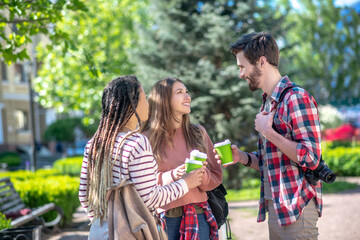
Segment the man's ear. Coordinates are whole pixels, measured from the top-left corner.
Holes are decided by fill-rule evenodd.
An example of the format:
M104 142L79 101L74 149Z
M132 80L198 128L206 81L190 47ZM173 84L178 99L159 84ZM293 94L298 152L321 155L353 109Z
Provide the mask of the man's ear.
M260 66L263 67L264 65L267 61L266 57L265 56L261 56L259 59Z

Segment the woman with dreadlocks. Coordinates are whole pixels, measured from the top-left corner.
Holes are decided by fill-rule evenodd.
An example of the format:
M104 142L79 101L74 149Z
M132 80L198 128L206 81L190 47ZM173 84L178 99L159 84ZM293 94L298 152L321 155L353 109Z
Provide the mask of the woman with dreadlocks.
M147 120L148 116L148 103L143 89L136 77L132 75L115 78L104 88L102 99L102 110L100 122L97 131L88 143L85 148L80 179L79 198L82 206L86 211L92 223L89 236L89 239L107 239L108 235L107 228L107 209L106 192L109 187L116 186L120 183L119 172L127 179L133 182L136 189L149 210L165 205L187 193L192 188L196 187L200 184L205 170L201 169L196 170L188 174L181 179L165 186L158 186L156 177L157 171L157 165L154 159L151 147L148 139L143 134L138 133L142 122Z
M180 79L171 77L166 77L159 81L153 86L149 95L150 112L148 121L144 125L142 131L149 139L154 151L154 154L159 166L159 184L169 184L181 178L184 173L184 159L189 158L191 150L196 149L207 154L207 167L200 186L192 189L184 196L158 209L162 214L166 221L167 229L169 240L176 240L180 239L185 240L192 239L201 240L218 239L218 231L216 222L211 210L207 202L208 197L206 192L216 188L222 181L222 170L216 159L212 151L214 147L206 131L202 126L190 123L190 112L191 98L186 87Z

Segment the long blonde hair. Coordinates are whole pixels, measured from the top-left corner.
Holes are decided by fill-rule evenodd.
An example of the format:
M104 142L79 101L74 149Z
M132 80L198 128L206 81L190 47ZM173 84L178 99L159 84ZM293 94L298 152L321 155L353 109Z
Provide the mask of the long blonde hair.
M172 144L172 138L175 131L174 123L175 116L172 108L171 107L172 89L175 82L183 83L180 79L173 77L165 77L154 84L148 97L149 105L149 117L143 126L142 130L148 137L152 147L155 158L157 162L161 162L161 154L165 154L162 151L162 145L166 143ZM207 152L207 147L205 143L204 135L201 126L190 123L190 118L189 114L184 114L182 118L181 124L187 148L196 148L203 152Z
M140 127L140 119L136 111L139 99L140 88L140 84L135 75L129 76L124 76L113 79L104 89L102 99L102 110L100 122L97 130L92 139L89 150L88 157L87 168L88 172L87 177L87 197L89 209L93 210L94 218L99 218L102 220L107 217L107 209L106 192L108 188L112 186L113 182L112 168L119 154L121 159L121 150L124 140L133 133L139 131ZM133 115L134 113L138 119L139 127L134 131L128 133L117 147L115 157L112 157L116 139L119 133L125 130L125 126Z

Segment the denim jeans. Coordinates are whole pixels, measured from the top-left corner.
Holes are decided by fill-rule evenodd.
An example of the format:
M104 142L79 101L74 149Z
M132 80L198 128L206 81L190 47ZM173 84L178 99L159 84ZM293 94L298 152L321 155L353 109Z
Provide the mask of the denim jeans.
M100 219L98 218L96 219L94 219L91 225L89 233L88 240L105 240L109 239L108 228L108 221L103 221L101 226L100 224Z
M174 217L176 218L169 217L165 217L166 221L168 237L168 240L179 240L180 238L180 228L182 217ZM210 227L208 223L204 214L199 214L197 215L198 219L199 229L200 240L209 240L210 234Z

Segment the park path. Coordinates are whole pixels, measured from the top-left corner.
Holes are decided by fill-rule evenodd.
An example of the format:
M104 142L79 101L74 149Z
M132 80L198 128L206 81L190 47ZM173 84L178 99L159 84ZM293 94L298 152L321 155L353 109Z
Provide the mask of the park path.
M323 200L324 204L323 215L318 221L319 235L319 240L345 240L360 239L360 217L359 219L360 209L360 177L354 178L346 178L346 181L358 183L359 185L356 189L349 190L334 194L323 194ZM256 201L247 201L245 202L235 202L229 203L230 211L229 215L233 238L235 240L264 240L268 239L268 235L267 222L256 223L258 205ZM72 224L58 233L46 234L42 239L51 240L86 240L87 238L89 229L87 217L80 207L74 215L74 219ZM338 180L343 180L339 178Z
M359 219L360 209L360 178L356 177L357 178L346 178L346 181L358 183L359 185L356 189L349 190L334 194L323 194L323 200L324 204L322 217L318 219L319 240L347 240L360 239L360 217ZM268 234L267 221L260 223L256 223L257 215L257 210L258 206L257 201L250 201L246 202L238 202L230 203L230 221L233 234L236 240L257 240L268 239ZM339 178L338 181L343 180Z

